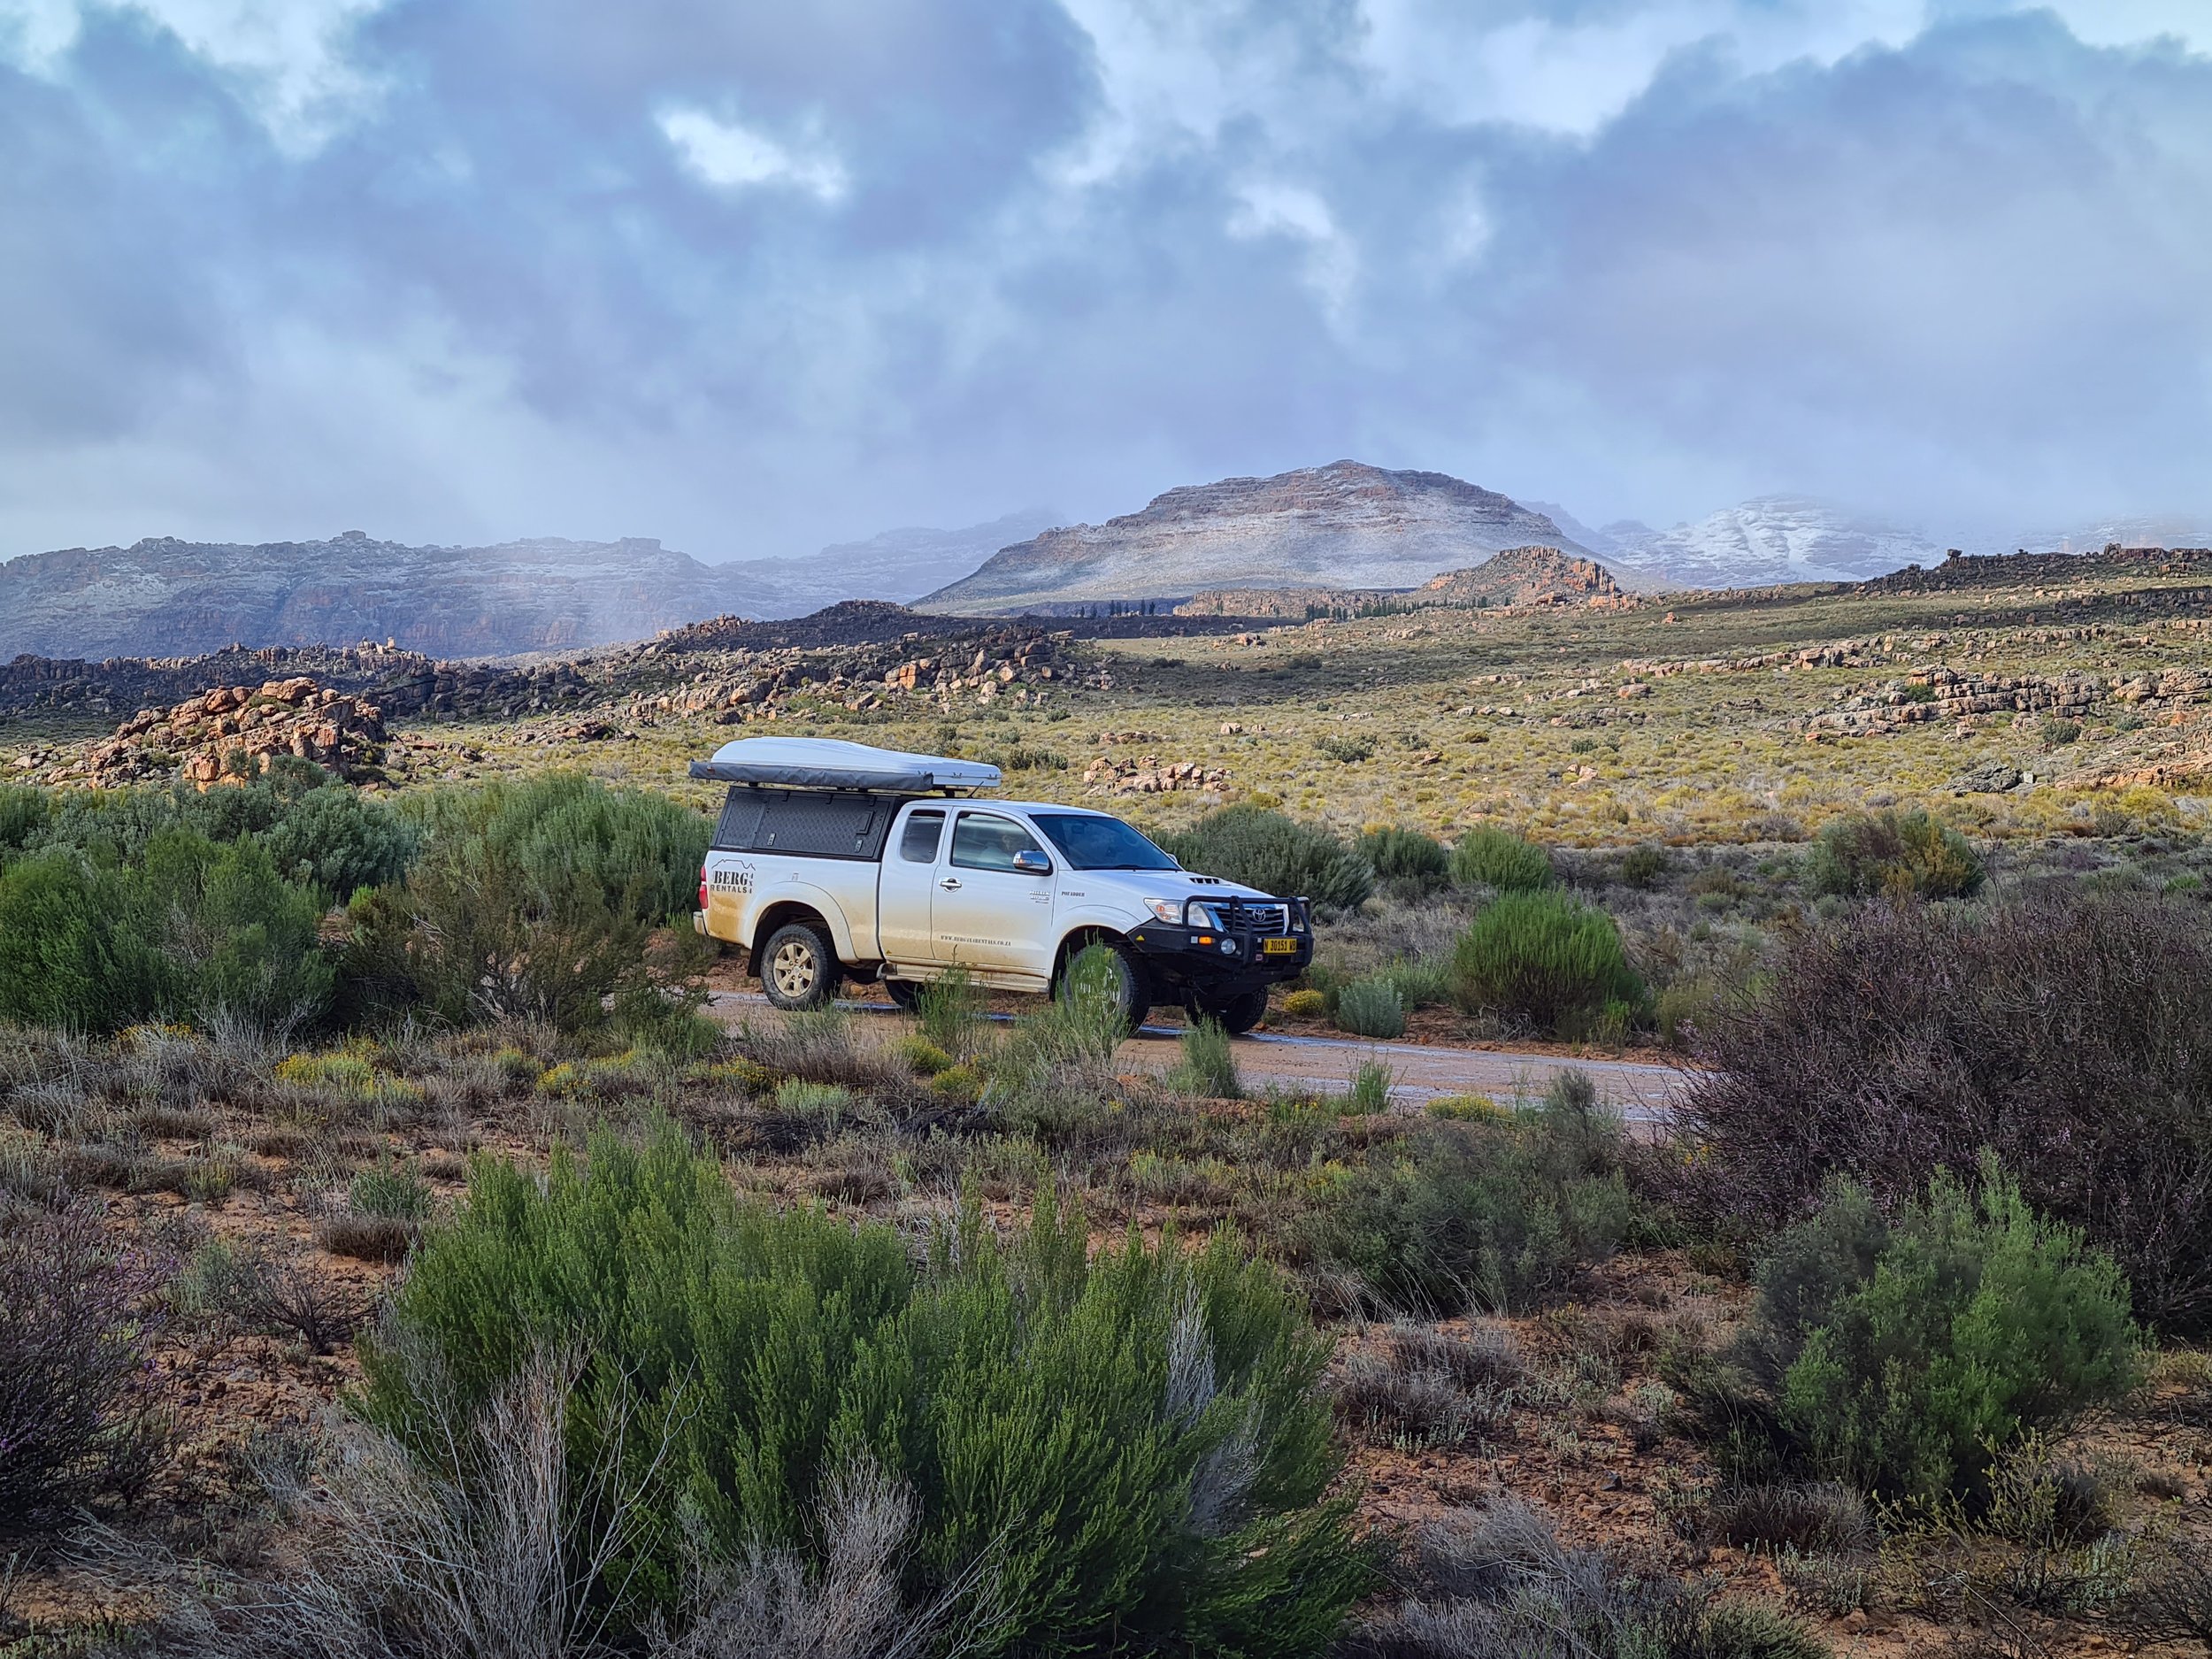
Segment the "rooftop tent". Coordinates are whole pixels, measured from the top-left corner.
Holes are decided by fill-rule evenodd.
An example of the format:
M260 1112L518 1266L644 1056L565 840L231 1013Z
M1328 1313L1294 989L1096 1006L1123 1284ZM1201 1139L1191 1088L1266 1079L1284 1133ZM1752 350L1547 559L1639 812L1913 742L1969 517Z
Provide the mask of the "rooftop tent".
M720 747L710 760L690 763L691 778L721 782L804 788L887 791L921 794L996 787L1001 782L1000 768L983 763L885 749L841 740L800 738L758 738L735 741Z

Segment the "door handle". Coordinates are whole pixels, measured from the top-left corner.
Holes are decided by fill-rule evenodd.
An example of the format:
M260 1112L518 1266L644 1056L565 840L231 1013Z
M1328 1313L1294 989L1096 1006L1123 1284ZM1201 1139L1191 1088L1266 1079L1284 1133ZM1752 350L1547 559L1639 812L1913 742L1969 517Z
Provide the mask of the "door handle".
M960 887L962 884L957 878L947 877L941 880L940 887L946 889L956 889Z

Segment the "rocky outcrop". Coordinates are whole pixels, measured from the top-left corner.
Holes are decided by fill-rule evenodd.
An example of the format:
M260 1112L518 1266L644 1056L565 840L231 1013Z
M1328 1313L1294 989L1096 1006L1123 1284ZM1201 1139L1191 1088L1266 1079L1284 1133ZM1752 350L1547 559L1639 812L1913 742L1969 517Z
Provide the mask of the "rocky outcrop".
M1237 478L1168 491L1139 511L1097 525L1055 529L1000 550L975 573L926 597L924 608L958 613L1017 612L1025 606L1181 598L1208 588L1298 587L1407 588L1506 548L1540 542L1579 553L1550 520L1505 496L1441 473L1386 470L1348 460L1264 478Z
M1943 666L1921 669L1881 686L1847 696L1832 709L1810 717L1803 725L1809 733L1875 736L1919 725L2000 714L2046 714L2060 718L2079 718L2107 708L2151 714L2212 702L2212 670L2191 669L2108 676L2071 670L2057 675L1978 673Z
M1440 574L1420 586L1409 597L1417 604L1483 607L1574 605L1609 609L1634 603L1609 572L1594 559L1571 556L1555 545L1534 545L1504 549L1480 565Z
M1175 608L1174 615L1302 621L1322 618L1349 618L1432 608L1499 608L1550 606L1624 608L1638 603L1601 565L1549 545L1505 549L1480 565L1441 573L1409 590L1310 588L1224 588L1202 591Z
M387 736L379 706L301 677L250 686L221 686L169 709L142 710L122 724L110 739L43 756L35 751L17 757L17 773L26 780L106 787L177 777L201 788L259 775L273 757L289 757L312 763L342 778L377 777Z

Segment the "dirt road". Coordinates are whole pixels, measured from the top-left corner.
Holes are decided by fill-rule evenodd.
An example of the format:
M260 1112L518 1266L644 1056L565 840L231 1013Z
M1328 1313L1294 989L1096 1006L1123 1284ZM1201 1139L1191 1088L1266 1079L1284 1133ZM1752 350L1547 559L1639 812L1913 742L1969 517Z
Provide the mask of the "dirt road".
M1591 1075L1602 1094L1633 1122L1667 1118L1686 1083L1686 1073L1660 1064L1565 1057L1555 1053L1526 1053L1280 1034L1263 1031L1238 1039L1234 1045L1238 1068L1248 1087L1279 1086L1341 1093L1360 1064L1372 1059L1391 1069L1393 1100L1415 1108L1441 1095L1485 1094L1503 1104L1535 1100L1558 1071L1575 1068ZM1181 1033L1177 1027L1148 1025L1122 1047L1121 1060L1127 1070L1164 1071L1176 1063ZM716 991L708 1011L726 1023L774 1015L758 993ZM880 1001L841 1002L855 1013L895 1017L897 1011Z

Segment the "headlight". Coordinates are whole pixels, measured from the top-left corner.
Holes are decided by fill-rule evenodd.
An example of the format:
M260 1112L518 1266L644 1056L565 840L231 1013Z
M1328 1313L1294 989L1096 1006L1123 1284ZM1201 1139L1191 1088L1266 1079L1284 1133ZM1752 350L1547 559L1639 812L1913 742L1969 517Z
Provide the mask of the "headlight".
M1153 897L1142 901L1156 919L1164 923L1179 926L1183 923L1184 907L1183 901Z

